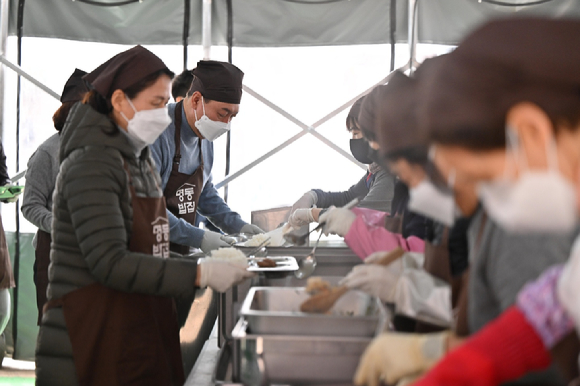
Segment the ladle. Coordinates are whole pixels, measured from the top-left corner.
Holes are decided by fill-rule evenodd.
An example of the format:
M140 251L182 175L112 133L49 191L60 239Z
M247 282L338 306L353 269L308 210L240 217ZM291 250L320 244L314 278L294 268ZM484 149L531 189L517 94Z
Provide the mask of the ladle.
M321 232L315 244L315 245L310 254L299 261L298 262L299 269L294 272L295 277L299 279L304 279L310 277L316 268L317 262L315 255L316 250L322 235L322 232Z

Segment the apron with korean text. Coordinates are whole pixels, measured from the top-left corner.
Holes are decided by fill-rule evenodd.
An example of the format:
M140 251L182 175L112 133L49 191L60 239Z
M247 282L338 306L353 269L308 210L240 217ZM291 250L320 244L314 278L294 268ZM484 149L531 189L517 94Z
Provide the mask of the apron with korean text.
M118 291L102 285L97 282L66 294L62 298L49 301L45 310L54 307L62 307L68 332L70 338L79 386L156 386L161 385L182 386L185 381L180 346L179 331L173 298ZM160 259L169 257L169 226L164 198L137 197L129 174L133 213L133 226L128 250L155 256Z
M165 189L164 194L169 211L177 217L183 219L190 224L195 225L196 213L200 196L203 188L203 173L204 163L201 144L201 137L198 140L200 159L200 166L191 174L179 173L179 168L181 156L181 133L183 100L176 104L174 113L175 135L175 155L173 161L172 170ZM170 247L172 251L185 255L189 253L190 247L182 245L171 243Z

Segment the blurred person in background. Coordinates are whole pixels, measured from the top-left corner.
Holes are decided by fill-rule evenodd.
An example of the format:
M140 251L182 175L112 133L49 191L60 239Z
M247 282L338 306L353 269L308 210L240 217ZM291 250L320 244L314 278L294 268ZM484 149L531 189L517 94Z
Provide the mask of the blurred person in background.
M0 216L0 335L0 367L6 351L6 344L4 332L10 318L11 312L11 305L10 288L16 287L8 248L6 238ZM3 187L11 184L7 170L6 158L1 141L0 144L0 183ZM14 202L17 199L2 200L3 203Z
M60 165L58 158L58 153L60 145L60 133L66 121L70 110L74 104L82 99L88 88L82 77L87 73L83 71L76 68L65 84L60 100L61 105L54 114L52 119L57 132L41 144L28 161L26 176L26 188L23 194L22 211L23 216L38 229L33 241L35 249L35 262L33 267L39 325L42 318L42 310L47 298L46 293L48 282L48 271L50 260L50 246L51 242L53 193Z
M82 384L101 385L183 385L185 381L174 298L189 297L199 288L208 286L220 293L252 275L244 266L224 261L169 257L169 223L159 175L150 156L149 146L166 128L170 121L167 111L172 73L160 59L141 45L115 55L83 78L92 86L81 102L74 104L62 132L59 155L60 167L54 195L48 298L40 328L36 352L36 384L65 386Z

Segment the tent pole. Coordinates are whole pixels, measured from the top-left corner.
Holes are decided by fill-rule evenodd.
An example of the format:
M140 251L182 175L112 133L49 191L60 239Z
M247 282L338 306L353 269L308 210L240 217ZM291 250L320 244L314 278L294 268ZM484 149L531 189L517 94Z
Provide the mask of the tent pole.
M184 12L183 33L182 37L183 53L183 71L187 70L188 56L188 43L190 23L190 6L191 0L184 0Z
M390 49L390 72L394 71L395 67L395 58L396 36L396 27L397 21L396 8L396 4L397 0L391 0L390 5L390 20L389 27Z
M6 56L7 45L8 31L10 0L1 0L0 7L0 56ZM5 71L3 66L0 66L0 138L3 138L4 124L4 105Z
M418 0L409 0L408 3L409 7L408 18L408 38L410 61L410 67L409 72L410 76L413 72L416 55L416 42L418 38L417 33L417 16Z
M211 34L212 28L211 29L212 15L212 0L203 0L202 5L202 34L203 56L203 60L209 60L212 42L212 38Z
M228 62L232 64L233 54L233 9L232 0L226 0L227 10L227 33L228 55ZM226 141L226 155L225 178L230 174L231 156L231 131L228 131ZM227 204L229 193L229 185L224 185L224 200Z

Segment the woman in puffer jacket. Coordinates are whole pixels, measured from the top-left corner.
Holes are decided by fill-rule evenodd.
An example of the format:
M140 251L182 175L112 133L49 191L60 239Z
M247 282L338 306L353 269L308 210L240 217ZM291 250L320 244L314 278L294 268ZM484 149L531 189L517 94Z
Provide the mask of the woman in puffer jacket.
M227 262L198 261L184 258L169 258L169 229L159 175L151 159L148 147L171 122L166 110L172 74L159 58L140 45L115 56L83 78L94 88L72 109L61 135L59 158L61 164L54 195L51 258L47 301L39 333L36 356L36 385L183 385L184 379L179 342L179 331L172 297L192 296L196 288L208 286L221 292L249 275L244 267Z

